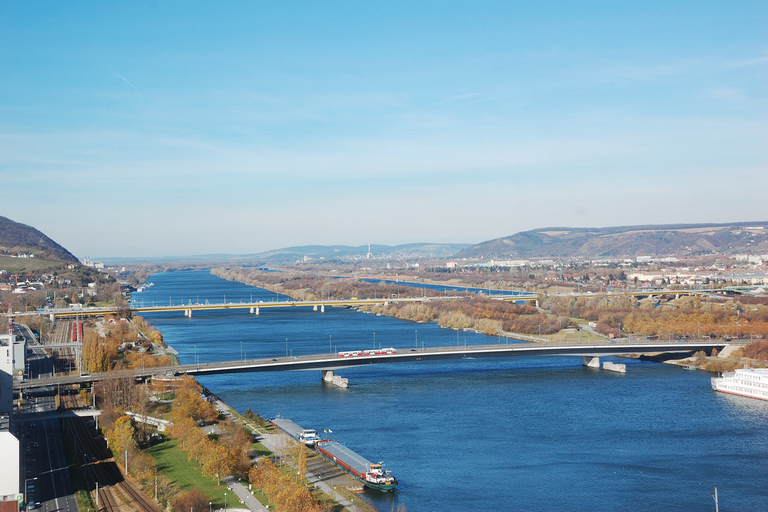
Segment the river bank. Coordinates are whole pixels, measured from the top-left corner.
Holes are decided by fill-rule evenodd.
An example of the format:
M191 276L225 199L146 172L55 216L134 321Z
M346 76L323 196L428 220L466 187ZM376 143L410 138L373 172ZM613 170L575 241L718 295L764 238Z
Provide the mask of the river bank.
M360 508L340 493L343 488L349 492L360 493L362 489L358 482L335 466L318 456L314 456L309 459L305 478L314 488L322 491L339 506L351 512L364 512L377 510L371 506ZM254 467L262 457L278 457L281 461L289 459L292 445L283 433L273 432L249 420L240 412L225 402L209 389L202 385L203 392L209 399L213 400L219 413L224 417L231 417L250 430L254 438L254 442L260 444L271 453L256 454L252 459ZM264 511L269 510L254 497L257 490L250 485L246 486L233 478L228 478L227 484L251 510Z

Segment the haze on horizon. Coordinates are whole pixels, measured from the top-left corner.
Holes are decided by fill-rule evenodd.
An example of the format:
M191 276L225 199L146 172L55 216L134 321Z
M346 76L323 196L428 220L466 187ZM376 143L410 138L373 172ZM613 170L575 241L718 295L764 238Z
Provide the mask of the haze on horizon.
M476 243L534 228L765 220L764 193L768 185L768 3L658 2L647 3L475 2L187 3L0 3L0 173L5 194L2 215L37 228L82 258L254 253L288 246L375 243L393 245L414 242Z

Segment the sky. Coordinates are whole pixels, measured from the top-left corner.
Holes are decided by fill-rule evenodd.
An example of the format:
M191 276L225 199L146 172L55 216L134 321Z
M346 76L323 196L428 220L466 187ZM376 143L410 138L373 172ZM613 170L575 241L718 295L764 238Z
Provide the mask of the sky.
M5 193L0 215L37 228L81 258L246 254L297 245L440 243L476 243L536 228L768 220L768 1L714 2L391 1L381 2L0 2L0 187Z

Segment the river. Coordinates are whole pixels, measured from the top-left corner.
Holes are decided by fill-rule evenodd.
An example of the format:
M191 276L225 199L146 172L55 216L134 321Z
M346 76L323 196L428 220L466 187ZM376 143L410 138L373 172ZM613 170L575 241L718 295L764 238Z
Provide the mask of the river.
M247 407L267 418L278 413L308 428L333 430L331 436L373 461L380 461L400 480L396 493L366 492L366 499L383 512L404 504L409 512L462 511L688 511L715 510L711 493L717 484L721 511L768 510L768 403L712 392L709 374L651 362L611 359L628 365L624 375L581 367L581 359L560 356L376 365L338 371L351 382L346 390L322 382L319 371L224 375L199 378L202 383L242 413ZM279 356L382 347L438 346L508 342L480 334L446 329L337 308L314 313L310 308L262 308L259 316L240 310L200 312L188 319L179 312L146 314L146 318L163 333L165 341L178 351L182 363ZM275 293L215 277L206 271L182 271L152 275L154 286L134 295L137 304L228 302L282 300Z

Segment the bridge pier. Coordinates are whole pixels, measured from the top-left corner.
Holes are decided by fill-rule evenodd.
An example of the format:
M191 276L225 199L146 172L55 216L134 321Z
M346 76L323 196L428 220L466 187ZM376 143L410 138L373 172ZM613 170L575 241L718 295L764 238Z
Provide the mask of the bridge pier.
M192 310L190 309L185 309L184 312L184 316L186 317L190 317L191 319L192 314Z
M586 366L591 368L595 368L599 369L600 367L600 361L599 357L595 356L583 356L582 358L582 362L583 366Z
M250 307L250 311L249 309L250 314L260 315L259 314L259 307L257 306L255 307Z
M317 305L316 303L313 307L313 311L315 311L316 313L317 309Z
M325 312L325 307L323 303L321 306L321 312L325 313L323 312Z
M347 388L349 387L347 378L343 378L339 376L335 375L333 370L322 370L322 377L323 381L328 382L339 387L343 388Z

